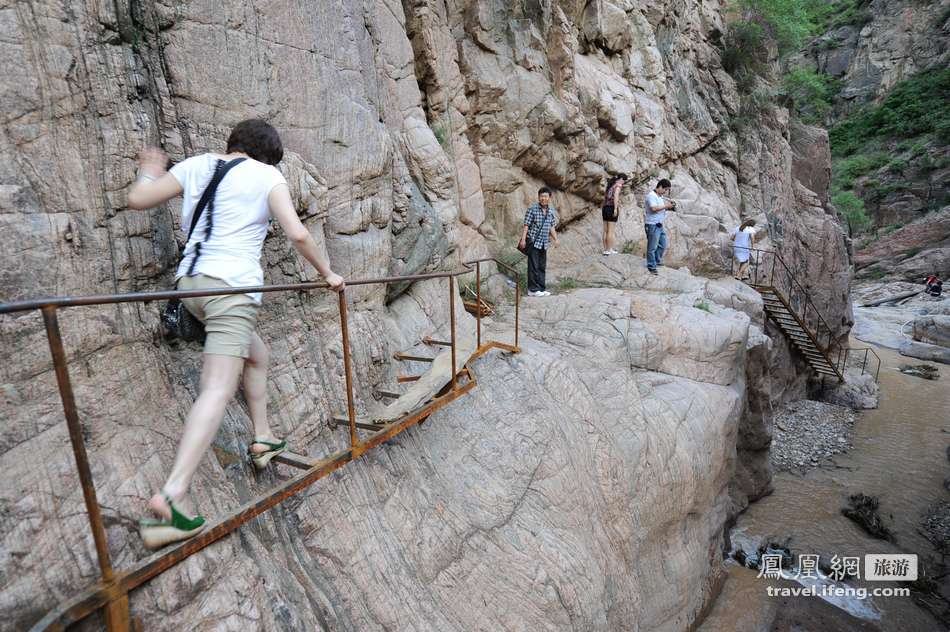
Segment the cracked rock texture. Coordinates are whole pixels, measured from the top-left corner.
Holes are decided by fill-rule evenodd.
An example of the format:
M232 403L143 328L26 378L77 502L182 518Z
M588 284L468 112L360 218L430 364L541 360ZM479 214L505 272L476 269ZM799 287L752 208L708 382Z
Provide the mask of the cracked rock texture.
M124 208L139 148L160 143L174 159L221 147L231 125L248 116L266 117L280 129L288 151L282 166L302 218L347 279L452 269L464 258L510 252L524 208L542 183L554 187L564 235L548 269L611 289L580 290L543 304L525 300L525 354L509 358L493 353L477 362L478 389L428 422L134 592L132 608L149 629L685 629L693 622L708 593L727 515L768 490L771 408L804 391L804 379L785 342L764 324L757 294L729 280L712 281L667 267L658 279L643 274L643 258L631 255L599 262L600 200L608 173L632 172L635 184L623 197L618 244L643 253L641 196L659 175L672 177L680 212L671 218L669 265L720 277L728 261L725 236L742 215L760 219L764 248L780 248L841 336L849 329L848 258L840 227L827 207L827 139L818 129L792 128L780 107L737 136L729 129L739 98L715 48L724 27L721 3L690 0L644 5L615 0L508 3L484 0L282 3L252 2L0 2L0 245L8 263L0 271L1 300L169 288L181 238L176 203L144 212ZM134 523L171 464L184 413L195 393L200 359L195 349L161 341L157 304L66 309L60 319L114 564L121 569L144 556ZM34 314L0 318L0 416L7 422L0 443L0 611L4 628L21 629L96 577L96 565L41 319ZM344 408L342 352L335 298L326 294L268 295L258 328L273 350L268 403L273 426L298 449L317 456L344 445L324 421ZM359 411L373 408L372 387L391 388L401 370L390 359L427 335L448 336L446 282L354 287L347 292ZM248 417L242 400L235 400L192 488L196 506L217 517L290 474L282 468L255 477L245 459ZM271 284L315 278L277 230L264 246L265 277ZM460 310L459 327L473 327Z

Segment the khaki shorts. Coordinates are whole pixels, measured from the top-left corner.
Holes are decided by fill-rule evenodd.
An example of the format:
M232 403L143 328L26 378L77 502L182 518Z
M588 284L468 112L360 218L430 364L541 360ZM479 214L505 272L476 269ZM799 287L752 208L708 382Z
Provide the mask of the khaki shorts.
M207 335L204 347L204 353L249 358L252 339L260 306L246 294L185 298L181 301L191 314L204 323ZM179 278L177 285L178 290L192 290L227 287L227 282L200 274L195 276Z

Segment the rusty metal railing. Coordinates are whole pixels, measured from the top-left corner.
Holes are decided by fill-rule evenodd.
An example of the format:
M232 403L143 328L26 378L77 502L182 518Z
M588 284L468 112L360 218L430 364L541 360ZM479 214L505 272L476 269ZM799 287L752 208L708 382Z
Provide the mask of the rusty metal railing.
M61 604L33 626L32 630L58 630L104 607L106 628L111 632L129 630L131 622L128 595L130 591L236 529L267 510L420 421L474 387L474 376L467 367L460 369L456 355L455 281L458 276L475 271L477 296L481 297L481 265L490 262L512 273L515 279L514 345L495 341L482 344L481 313L476 313L477 357L494 348L518 353L520 285L516 270L492 257L465 262L463 270L348 281L347 287L447 278L450 314L450 341L432 341L451 348L451 382L421 408L385 425L365 438L359 436L356 417L345 289L339 293L338 301L342 342L350 446L323 459L315 460L295 455L276 457L281 462L305 471L239 508L229 516L219 519L193 538L144 559L128 570L116 571L112 565L105 529L90 468L58 318L59 311L68 307L150 302L173 299L254 293L329 290L327 283L315 282L233 288L145 292L77 297L50 297L0 304L0 315L38 311L42 314L71 443L97 556L101 580L78 595ZM458 378L464 374L469 380L460 386Z
M873 354L877 359L877 370L874 374L876 381L879 375L880 359L871 348L852 348L842 346L833 329L828 325L813 301L810 292L804 288L795 275L777 252L749 248L750 257L751 279L750 284L753 288L773 290L780 295L791 313L812 338L817 348L835 368L838 373L843 376L849 354L856 352L865 351L865 360L862 366L862 373L866 372L868 353ZM736 271L736 263L733 259L733 275Z

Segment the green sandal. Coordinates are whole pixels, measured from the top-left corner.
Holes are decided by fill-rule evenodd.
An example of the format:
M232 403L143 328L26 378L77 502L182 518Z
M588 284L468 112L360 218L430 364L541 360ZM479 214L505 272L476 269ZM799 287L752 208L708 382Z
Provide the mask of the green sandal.
M268 464L272 458L285 451L287 447L286 441L281 441L276 443L260 440L254 440L251 445L258 444L266 446L270 449L263 452L255 453L251 451L249 445L248 452L255 466L259 470L264 469Z
M169 496L162 494L169 506L172 516L172 520L164 520L146 519L140 520L140 534L146 548L154 550L171 543L187 539L195 535L205 527L205 520L200 514L190 519L178 511L174 506Z

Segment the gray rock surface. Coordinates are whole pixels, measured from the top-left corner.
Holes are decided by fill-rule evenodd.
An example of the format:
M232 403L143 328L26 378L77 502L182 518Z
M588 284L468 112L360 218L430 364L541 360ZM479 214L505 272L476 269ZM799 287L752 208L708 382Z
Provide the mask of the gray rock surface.
M911 340L905 340L897 350L903 355L919 359L943 363L944 364L950 364L950 348Z
M920 342L946 347L950 347L950 315L926 315L916 318L911 325L914 339Z
M840 383L836 382L826 385L821 394L822 401L832 404L858 410L873 409L879 406L880 390L874 374L875 366L872 359L871 372L863 372L859 366L845 372L845 381Z

